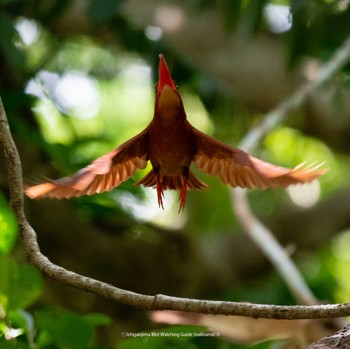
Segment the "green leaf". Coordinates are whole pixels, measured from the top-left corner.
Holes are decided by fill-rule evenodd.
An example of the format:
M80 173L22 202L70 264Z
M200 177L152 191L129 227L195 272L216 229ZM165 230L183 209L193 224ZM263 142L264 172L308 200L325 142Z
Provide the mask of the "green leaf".
M85 349L90 347L93 337L94 327L98 324L107 324L108 317L101 314L92 314L81 316L63 309L53 308L46 308L38 311L35 315L37 326L40 332L38 343L39 347L41 347L45 344L55 344L68 349Z
M21 308L25 309L36 301L42 293L42 282L40 274L33 266L26 264L18 264L8 256L0 253L0 301L6 311L19 309Z
M107 325L111 323L111 319L108 315L100 313L91 313L84 316L84 320L92 326L94 327L103 325Z
M12 248L17 238L18 232L17 222L13 213L9 208L6 200L0 191L0 252L7 254Z

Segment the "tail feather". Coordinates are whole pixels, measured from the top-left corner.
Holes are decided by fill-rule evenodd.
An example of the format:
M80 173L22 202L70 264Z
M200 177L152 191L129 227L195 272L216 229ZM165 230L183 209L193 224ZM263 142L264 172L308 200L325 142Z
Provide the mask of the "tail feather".
M162 186L164 190L168 189L173 190L179 190L183 187L184 183L184 179L182 175L170 176L160 175L160 179ZM203 189L207 187L207 184L198 179L192 172L189 172L189 175L187 183L187 189ZM153 170L149 171L143 178L135 183L135 185L142 185L146 187L156 187L156 178Z

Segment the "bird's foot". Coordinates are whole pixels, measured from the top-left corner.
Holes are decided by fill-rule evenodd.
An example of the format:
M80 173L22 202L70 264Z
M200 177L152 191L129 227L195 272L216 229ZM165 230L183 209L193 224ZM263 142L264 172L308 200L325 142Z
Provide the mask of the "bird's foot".
M160 178L158 174L156 177L156 186L157 194L158 204L160 208L164 209L163 202L164 192L162 184L160 180Z
M163 188L160 188L160 190L157 186L157 194L158 200L158 204L160 208L164 209L163 202L162 198L164 197L164 193Z
M180 201L179 213L184 210L186 200L187 190L187 181L185 177L184 182L184 183L180 191L179 199Z

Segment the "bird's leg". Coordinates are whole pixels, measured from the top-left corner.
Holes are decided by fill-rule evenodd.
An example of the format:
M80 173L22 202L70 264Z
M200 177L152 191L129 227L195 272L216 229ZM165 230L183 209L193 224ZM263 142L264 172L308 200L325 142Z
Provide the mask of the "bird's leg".
M182 187L180 191L180 197L179 195L180 203L179 212L183 211L185 206L187 191L187 183L189 175L189 169L188 167L184 167L183 170L183 183Z
M159 169L154 169L154 171L156 179L156 186L158 202L159 208L160 206L163 210L164 209L163 202L162 198L164 197L164 192L163 187L161 182L161 178L159 173Z

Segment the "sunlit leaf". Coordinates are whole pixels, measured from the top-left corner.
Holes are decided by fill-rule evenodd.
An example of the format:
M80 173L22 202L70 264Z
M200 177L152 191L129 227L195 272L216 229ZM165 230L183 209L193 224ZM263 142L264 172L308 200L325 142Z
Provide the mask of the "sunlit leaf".
M0 252L7 253L11 250L16 240L18 233L17 223L13 213L9 208L6 200L0 191Z
M333 155L329 148L328 148L321 142L317 139L304 136L301 132L285 127L280 127L268 135L265 142L266 149L273 158L276 161L285 166L295 166L301 162L306 161L310 163L315 161L326 162L328 167L333 161Z

